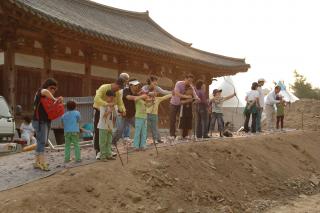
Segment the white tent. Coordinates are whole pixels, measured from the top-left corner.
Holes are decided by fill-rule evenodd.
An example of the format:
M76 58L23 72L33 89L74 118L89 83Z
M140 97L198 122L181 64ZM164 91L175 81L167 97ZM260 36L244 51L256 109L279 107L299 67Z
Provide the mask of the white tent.
M299 100L299 98L294 95L294 94L287 90L285 85L284 81L280 81L276 84L281 87L281 89L280 93L283 97L283 99L287 102L293 103Z
M244 100L243 94L241 94L237 91L237 87L234 83L234 82L231 76L225 76L227 77L222 77L217 79L217 81L213 82L212 86L210 90L210 98L212 98L212 93L213 89L218 89L216 88L222 89L222 96L227 96L232 95L235 91L237 95L237 97L233 97L233 98L226 101L223 104L224 121L233 123L234 129L235 130L239 129L244 123L244 117L243 113L245 105L246 104Z

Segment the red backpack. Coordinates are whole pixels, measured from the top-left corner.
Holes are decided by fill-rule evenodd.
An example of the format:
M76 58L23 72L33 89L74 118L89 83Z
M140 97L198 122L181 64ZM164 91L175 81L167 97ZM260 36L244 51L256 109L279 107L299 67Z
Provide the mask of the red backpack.
M40 99L40 103L41 103L44 109L48 116L49 121L50 120L54 120L60 117L64 114L64 107L63 103L54 102L53 100L46 97L41 97Z

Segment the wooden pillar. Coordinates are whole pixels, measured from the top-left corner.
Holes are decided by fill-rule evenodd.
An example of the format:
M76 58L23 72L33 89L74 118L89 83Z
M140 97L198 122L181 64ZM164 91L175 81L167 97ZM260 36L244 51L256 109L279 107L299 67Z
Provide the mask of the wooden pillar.
M211 91L210 90L210 86L212 83L212 78L214 78L210 75L206 75L204 80L206 88L206 94L208 99L209 97L209 95Z
M91 67L92 61L92 57L93 51L91 48L87 47L84 51L85 63L85 74L83 78L82 96L91 96L93 91L91 91L92 89L92 80L91 75L92 65Z
M15 55L15 45L16 37L15 30L14 28L10 28L8 32L7 30L3 35L4 43L4 57L3 78L3 82L1 82L1 84L3 83L3 89L4 95L6 98L9 104L12 108L13 110L16 103L16 76Z
M51 59L54 46L54 41L52 37L47 35L43 42L43 46L44 54L43 58L44 62L44 67L42 72L41 73L41 82L43 82L47 79L51 77L53 77L51 63Z

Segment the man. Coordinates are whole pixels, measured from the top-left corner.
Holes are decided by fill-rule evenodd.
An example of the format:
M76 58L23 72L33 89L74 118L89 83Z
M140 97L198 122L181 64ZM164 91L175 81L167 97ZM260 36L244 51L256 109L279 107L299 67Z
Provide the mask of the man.
M265 83L265 79L261 78L259 79L258 80L258 86L259 84L257 91L258 89L259 95L259 107L257 109L256 127L257 132L261 132L262 131L261 128L261 119L264 106L264 94L262 88L263 87Z
M267 123L267 127L269 131L273 131L274 129L274 125L275 121L274 116L275 118L275 104L280 103L280 100L276 100L277 93L278 95L281 89L280 86L275 86L274 91L271 91L268 95L266 99L265 106L266 115Z
M140 90L141 84L138 80L134 79L133 79L129 81L129 87L124 89L123 90L123 95L122 99L126 110L126 113L121 116L123 116L121 124L120 124L115 133L113 139L113 144L116 144L123 134L124 128L129 125L135 127L135 101L140 99L144 99L147 98L147 94L143 94L139 96L138 94Z
M198 80L196 84L196 93L199 98L200 98L200 102L197 105L196 111L197 115L197 128L196 132L197 138L209 138L208 133L208 127L207 129L208 123L208 105L207 96L205 90L205 85L203 81L202 80Z
M109 84L104 84L99 87L94 98L94 106L93 104L94 110L94 147L96 151L96 158L99 159L100 157L99 136L99 131L97 127L99 120L100 116L100 112L99 110L101 106L106 106L107 104L105 100L106 100L106 95L107 91L112 91L115 93L114 104L118 106L118 109L120 113L124 114L126 113L126 109L125 108L119 91L124 88L125 82L123 79L119 78L120 79L117 79L115 83Z
M189 99L193 97L192 96L186 95L184 95L186 86L189 85L193 88L194 93L193 98L196 98L194 99L199 100L198 96L197 96L192 84L194 77L192 74L187 74L184 81L178 81L175 86L174 90L174 94L171 99L170 104L170 135L171 139L174 139L176 136L176 117L179 112L180 114L180 109L181 103L180 99L183 98Z

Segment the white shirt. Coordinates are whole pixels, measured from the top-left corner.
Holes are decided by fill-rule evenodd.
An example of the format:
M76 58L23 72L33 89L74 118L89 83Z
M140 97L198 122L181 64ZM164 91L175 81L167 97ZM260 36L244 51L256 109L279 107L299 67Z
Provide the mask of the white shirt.
M260 107L264 107L264 103L265 105L264 100L264 96L263 91L261 86L259 86L257 90L259 93L259 103Z
M248 92L247 91L246 100L249 101L255 101L258 97L259 99L259 92L256 90L252 90Z
M99 121L97 127L98 129L102 129L111 130L114 128L114 123L115 115L116 115L114 110L106 117L104 116L105 112L109 110L111 108L108 106L101 106L100 109L100 116Z
M267 105L271 105L272 106L277 103L281 103L280 102L279 100L276 100L276 95L274 91L271 91L267 96L265 104Z
M23 122L20 127L21 131L22 129L22 134L27 134L32 135L35 131L31 123L30 124L26 124Z

